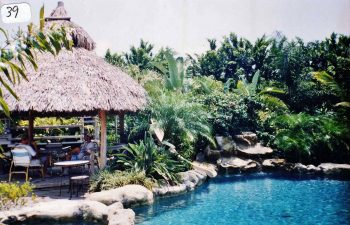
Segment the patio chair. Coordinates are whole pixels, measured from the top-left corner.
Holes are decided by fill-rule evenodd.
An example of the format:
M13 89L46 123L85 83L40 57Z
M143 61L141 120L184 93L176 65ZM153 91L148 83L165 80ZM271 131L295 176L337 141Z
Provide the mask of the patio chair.
M28 151L25 148L21 147L16 147L11 151L13 158L13 159L11 163L9 174L9 181L11 181L12 175L13 174L25 174L26 178L26 181L28 181L29 169L36 169L40 170L43 179L44 175L43 166L40 161L39 159L32 160L30 155ZM24 171L15 171L15 167L19 167L24 168Z

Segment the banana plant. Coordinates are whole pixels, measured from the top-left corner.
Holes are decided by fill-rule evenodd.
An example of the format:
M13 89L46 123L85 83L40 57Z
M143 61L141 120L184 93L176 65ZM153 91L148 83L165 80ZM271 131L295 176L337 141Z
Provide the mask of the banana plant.
M263 102L266 105L272 108L287 108L286 104L280 99L272 95L273 94L284 94L286 93L282 90L276 87L266 87L260 91L258 91L258 86L260 75L260 71L258 70L254 75L252 79L252 82L250 83L243 77L237 82L236 89L234 89L234 92L240 96L246 97L249 98L256 98Z
M151 63L163 74L164 78L165 88L168 90L173 91L177 91L182 92L185 90L184 86L184 82L186 71L184 60L181 56L176 59L174 57L170 52L166 52L165 54L168 68L165 68L161 63L155 62Z

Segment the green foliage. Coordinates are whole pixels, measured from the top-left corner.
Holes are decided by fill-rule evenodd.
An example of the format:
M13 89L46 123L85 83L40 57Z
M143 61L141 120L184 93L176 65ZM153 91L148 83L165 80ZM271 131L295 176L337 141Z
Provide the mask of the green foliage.
M299 38L289 40L279 32L272 37L263 36L254 42L233 34L226 36L220 44L214 39L208 39L209 49L202 55L188 56L186 60L174 58L174 50L162 48L150 61L146 70L127 62L128 71L148 92L149 104L146 110L137 113L135 118L127 118L127 129L130 141L142 139L145 132L152 131L154 125L164 133L164 139L175 145L180 154L187 159L192 159L200 143L206 145L212 141L210 127L215 135L231 135L246 131L256 132L266 143L276 146L290 158L316 162L333 160L340 161L348 157L347 142L343 135L346 131L338 132L349 118L348 108L349 104L350 83L348 78L350 74L350 36L333 34L322 41L305 42ZM294 124L284 124L276 120L286 114L299 118L302 122ZM329 135L334 138L326 139Z
M333 76L324 71L320 71L322 72L313 72L312 74L315 79L324 85L325 85L331 89L331 91L335 92L336 94L340 96L342 100L346 99L348 94L345 90L343 90L335 80ZM350 102L346 101L344 101L337 103L336 106L350 107Z
M195 152L192 145L201 137L214 144L211 131L211 127L208 121L210 114L204 109L202 105L192 101L185 94L166 92L161 95L150 104L151 117L164 132L164 139L175 145L180 154L190 160L194 155Z
M57 125L73 125L78 124L80 123L79 118L74 117L70 118L54 117L36 117L34 121L34 126L38 126ZM20 120L19 123L20 126L28 126L28 120Z
M107 190L120 187L131 184L141 185L151 190L153 186L153 180L147 177L146 176L144 172L124 171L114 171L102 170L92 176L90 180L90 184L89 191L92 192L96 192L104 190Z
M165 55L167 64L166 64L168 69L161 64L162 63L153 62L153 65L163 74L164 78L165 87L167 90L174 91L184 91L184 83L185 75L186 71L183 58L179 56L176 60L174 57L170 52L166 52Z
M26 201L24 197L30 196L34 197L34 195L32 195L33 186L28 182L24 183L24 184L0 182L0 210L5 210L15 206L22 205L26 203Z
M153 55L152 51L154 46L151 44L141 39L139 47L132 46L130 49L130 53L126 53L124 54L126 61L129 65L134 65L138 66L142 71L144 69L148 69L152 68L151 62L153 59Z
M315 71L325 71L332 73L332 77L342 89L341 93L343 96L350 92L350 83L348 79L350 75L350 53L349 48L350 36L333 34L324 40L306 43L301 39L289 40L278 32L274 37L268 38L265 36L259 38L253 43L246 39L237 37L235 34L231 34L222 41L221 45L217 45L210 40L210 47L208 51L201 55L199 55L195 58L189 57L191 64L189 68L191 74L196 75L208 76L212 75L217 79L226 82L230 79L234 83L241 82L238 86L242 86L243 78L250 82L257 71L260 70L260 79L264 81L275 81L281 83L285 88L287 96L283 99L289 109L299 112L306 108L313 113L316 109L325 106L321 99L333 101L335 97L319 86L316 86L316 91L312 88L310 72ZM349 97L345 97L346 101L348 102ZM327 107L333 106L327 103ZM273 99L274 103L278 99ZM311 98L315 100L310 102Z
M243 97L246 98L250 99L255 98L256 101L259 101L265 105L265 107L272 109L286 109L287 107L285 103L280 99L272 95L281 94L282 94L286 93L282 90L276 87L264 87L264 89L259 92L258 91L258 84L260 76L260 71L258 70L254 75L252 79L252 82L250 83L243 77L242 79L237 82L237 86L234 90L234 92Z
M314 116L303 113L298 114L288 114L279 116L272 120L271 127L275 129L275 138L274 143L276 147L285 153L288 158L297 161L311 162L334 161L346 161L350 158L349 145L350 130L346 121L341 122L341 119L331 114L327 115L316 115Z
M257 128L257 114L258 110L262 108L261 104L253 99L247 98L238 98L235 94L231 92L225 93L221 91L214 91L207 94L193 96L193 101L197 102L202 105L206 111L210 112L210 116L206 120L212 125L213 129L213 133L216 135L223 135L225 136L237 134L243 131L251 131L255 132Z
M117 155L119 163L127 170L138 172L143 172L146 176L157 180L162 179L169 183L178 183L180 178L177 173L185 170L186 168L185 162L178 161L175 156L171 155L171 153L163 147L160 147L155 144L153 138L146 133L144 139L137 144L129 144L124 150L123 154Z
M110 51L110 49L107 49L105 56L105 60L109 63L113 65L118 67L122 67L126 66L125 57L122 55L117 53L113 53L113 55Z

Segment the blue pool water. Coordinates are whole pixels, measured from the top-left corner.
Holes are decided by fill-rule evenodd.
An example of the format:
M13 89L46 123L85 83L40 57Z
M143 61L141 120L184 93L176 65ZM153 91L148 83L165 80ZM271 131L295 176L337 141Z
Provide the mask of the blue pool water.
M237 176L222 176L211 180L194 191L186 194L176 196L157 199L154 205L139 207L134 209L137 216L137 223L144 225L156 225L160 224L175 225L189 224L194 225L235 224L254 225L267 224L271 225L296 224L300 225L304 224L311 225L317 224L342 225L350 224L350 181L346 181L322 179L310 179L280 176L281 175L256 174L251 175Z

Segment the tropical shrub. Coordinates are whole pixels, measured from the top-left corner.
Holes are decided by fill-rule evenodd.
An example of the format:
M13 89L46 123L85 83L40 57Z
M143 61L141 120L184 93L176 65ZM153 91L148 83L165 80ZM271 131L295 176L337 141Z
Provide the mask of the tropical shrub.
M212 125L213 133L217 135L222 135L226 136L229 135L236 134L242 131L254 131L256 128L255 116L249 114L255 114L255 111L248 111L248 105L254 104L245 99L238 99L236 95L232 93L226 93L218 91L215 91L208 94L194 96L193 100L203 105L203 108L208 112L210 112L209 117L207 117L208 122Z
M350 159L349 145L350 141L350 130L346 119L337 118L336 116L331 114L321 115L311 115L303 113L297 114L289 114L278 116L271 121L271 126L275 131L275 139L273 143L278 149L284 153L286 157L294 161L298 161L316 163L330 161L344 162Z
M130 184L134 184L141 185L151 190L153 186L153 180L147 177L146 176L144 172L126 171L117 171L102 170L92 176L90 180L90 184L89 191L94 192L111 189L124 186Z
M211 127L208 122L209 114L202 105L189 99L187 95L179 93L165 92L150 104L151 117L156 122L158 127L164 131L164 139L173 144L182 156L190 160L193 157L195 152L192 145L201 137L205 138L208 141L214 143L211 131Z
M180 178L178 175L178 172L185 171L188 166L186 162L177 159L175 155L173 155L163 146L157 146L152 138L149 134L145 134L144 140L141 141L137 144L130 144L123 149L123 153L117 155L118 160L117 161L123 168L129 171L145 173L146 176L151 178L155 180L163 179L168 183L178 183Z
M24 197L30 196L35 197L32 193L33 187L29 182L24 183L24 184L0 182L0 210L5 210L15 206L22 205L26 203L26 199Z

